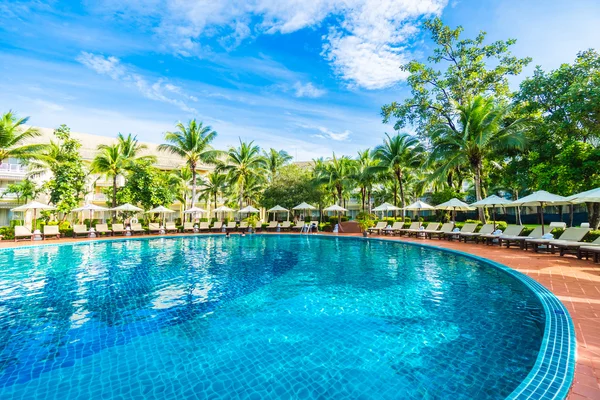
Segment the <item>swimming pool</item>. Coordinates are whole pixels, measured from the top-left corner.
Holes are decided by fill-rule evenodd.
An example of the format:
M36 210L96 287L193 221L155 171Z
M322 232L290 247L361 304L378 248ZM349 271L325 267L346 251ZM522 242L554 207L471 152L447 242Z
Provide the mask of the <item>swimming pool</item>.
M0 251L0 398L72 399L83 398L361 398L421 398L486 399L507 397L525 381L540 358L549 319L541 299L523 281L482 261L451 252L391 242L347 238L289 235L253 235L244 237L215 236L108 241Z

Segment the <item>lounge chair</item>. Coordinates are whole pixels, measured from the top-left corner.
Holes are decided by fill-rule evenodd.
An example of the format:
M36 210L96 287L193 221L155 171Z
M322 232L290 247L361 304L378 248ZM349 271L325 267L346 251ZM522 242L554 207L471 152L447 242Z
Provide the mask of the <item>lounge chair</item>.
M421 224L421 223L417 221L418 222L413 222L411 223L409 228L406 229L402 228L398 230L399 235L402 235L403 233L407 233L407 236L410 232L418 230Z
M525 240L525 251L530 247L537 253L541 246L545 246L546 249L548 249L554 253L554 249L552 246L552 242L560 243L571 242L578 242L591 230L588 228L567 228L560 237L560 240L554 239L542 239L544 238L529 239Z
M209 231L210 229L210 223L208 222L200 222L199 229L199 231Z
M494 241L499 242L499 239L504 238L517 237L520 235L524 228L522 225L510 225L500 234L494 234L492 233L488 234L484 234L479 237L482 241L485 241L487 245L493 245Z
M549 242L553 249L559 249L561 257L564 256L567 252L571 251L575 254L577 254L580 247L584 246L588 247L593 246L600 246L600 236L592 242L582 242L578 241L578 242L563 241L560 239Z
M160 233L160 224L158 223L149 223L148 228L148 230L150 234L157 233L157 234Z
M440 230L433 230L427 229L426 228L425 233L429 239L432 239L434 236L440 239L442 239L446 233L450 232L454 229L454 225L453 221L448 223L444 223L441 228Z
M178 229L175 223L173 222L167 222L165 225L165 230L167 233L172 232L177 233L178 231Z
M273 230L277 227L278 223L278 221L270 221L268 225L264 228L268 231L269 230Z
M80 235L84 235L87 237L89 237L90 232L85 224L77 224L77 225L73 225L73 238L76 238L80 236Z
M505 243L508 249L512 244L518 244L521 249L525 249L525 240L532 239L541 238L542 234L542 227L536 227L533 231L526 236L513 236L503 235L498 238L499 243L501 247ZM545 227L543 232L549 232L549 227Z
M378 222L375 227L368 228L368 232L371 233L376 232L381 235L381 231L386 228L387 224L387 222L383 221L382 222Z
M237 228L237 223L234 221L232 221L227 223L226 228L227 231L235 231Z
M469 240L473 240L476 242L478 242L480 236L486 234L491 234L494 230L494 224L484 224L481 228L479 232L461 232L459 236L459 241L462 240L466 243Z
M224 224L220 221L216 221L210 229L210 230L215 231L220 231L222 229L223 225Z
M456 238L460 240L460 235L466 233L472 233L476 229L478 224L476 223L465 223L463 226L460 230L456 232L452 231L444 234L447 240L451 241Z
M147 230L143 228L142 224L140 223L132 223L131 222L130 227L132 234L140 233L141 234L147 233Z
M283 230L290 230L291 228L291 222L289 221L283 221L280 226L280 229Z
M33 240L33 234L27 227L23 226L15 226L14 229L14 241L16 242L19 240L25 240L23 239Z
M125 235L126 231L123 224L121 223L113 223L112 226L112 231L113 235L114 235L118 234Z
M107 224L96 224L95 228L95 232L98 234L104 234L108 235L108 234L112 235L113 231L109 229Z
M426 228L422 225L417 230L408 232L408 236L412 236L414 234L415 237L427 237L428 232L434 232L438 230L441 224L437 222L432 222L428 224Z
M43 228L43 239L46 240L47 238L51 238L60 239L59 225L45 225Z
M594 258L594 262L597 263L600 261L600 245L596 246L597 245L589 245L587 246L582 246L578 248L577 253L577 257L581 259L581 258L585 257L586 259L587 260L591 254Z
M292 227L293 230L297 229L301 231L304 227L305 223L304 221L299 221L297 224Z
M249 223L246 221L241 221L239 227L239 231L247 231L249 227Z
M185 232L194 232L194 223L192 222L184 222L182 231Z

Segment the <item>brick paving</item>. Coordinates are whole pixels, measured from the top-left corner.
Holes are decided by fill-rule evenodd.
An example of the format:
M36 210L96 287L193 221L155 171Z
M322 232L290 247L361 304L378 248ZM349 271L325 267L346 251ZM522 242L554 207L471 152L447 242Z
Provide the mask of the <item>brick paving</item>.
M428 243L426 244L462 251L486 258L503 264L521 272L535 279L554 293L568 309L574 323L577 341L577 358L574 382L569 395L569 400L600 399L600 264L595 264L591 261L579 260L573 256L562 257L550 254L539 254L514 248L508 249L476 244L468 244L435 239L431 240L400 237L381 237L385 239ZM0 248L14 247L23 245L74 242L93 240L108 240L112 238L90 239L74 239L66 238L58 241L52 240L37 242L26 241L17 243L5 241L0 242Z

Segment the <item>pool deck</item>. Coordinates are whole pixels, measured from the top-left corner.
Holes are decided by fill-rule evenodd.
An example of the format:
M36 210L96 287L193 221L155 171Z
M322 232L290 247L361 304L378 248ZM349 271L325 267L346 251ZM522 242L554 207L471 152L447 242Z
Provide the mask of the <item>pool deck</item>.
M506 249L478 244L468 244L435 239L431 240L391 236L376 236L383 239L425 243L443 248L458 250L495 261L510 267L536 280L554 293L568 309L575 327L577 342L577 358L574 380L568 399L574 400L591 399L600 399L600 264L595 264L591 261L579 260L572 255L563 257L556 255L524 251L517 248ZM0 248L18 247L23 245L80 242L95 240L108 240L112 238L90 239L75 239L65 238L60 240L11 242L7 241L0 242ZM351 234L347 236L360 236L360 234ZM168 236L178 236L173 233Z

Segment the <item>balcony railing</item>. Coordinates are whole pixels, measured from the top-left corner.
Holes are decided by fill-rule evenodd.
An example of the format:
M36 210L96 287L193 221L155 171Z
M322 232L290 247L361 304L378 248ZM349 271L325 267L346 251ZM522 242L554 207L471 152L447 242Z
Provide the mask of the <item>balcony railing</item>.
M0 172L8 172L25 173L26 171L25 167L19 164L14 164L2 163L4 164L0 164Z
M14 193L6 193L7 188L0 188L0 200L12 199L16 199L17 197L18 196Z

